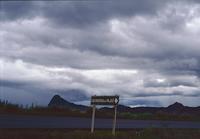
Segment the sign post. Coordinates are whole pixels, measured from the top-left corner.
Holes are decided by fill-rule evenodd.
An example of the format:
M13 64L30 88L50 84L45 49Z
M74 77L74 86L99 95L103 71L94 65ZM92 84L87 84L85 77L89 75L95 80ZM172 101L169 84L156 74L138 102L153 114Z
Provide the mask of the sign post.
M113 123L112 134L115 135L116 123L117 110L117 106L119 102L119 96L92 96L91 99L91 105L93 106L92 115L91 131L92 134L94 132L95 118L95 113L96 105L110 105L114 106L114 118Z
M95 107L97 106L93 105L92 116L91 131L92 134L94 131L94 124L95 120L94 122L95 118Z
M117 110L117 106L115 104L114 109L114 116L113 125L112 134L115 135L116 122Z

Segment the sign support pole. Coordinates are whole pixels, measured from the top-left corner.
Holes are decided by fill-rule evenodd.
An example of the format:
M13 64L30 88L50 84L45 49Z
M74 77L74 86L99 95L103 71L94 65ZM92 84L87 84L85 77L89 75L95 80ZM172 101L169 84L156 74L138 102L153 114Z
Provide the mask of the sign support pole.
M112 96L95 96L97 95L91 97L91 104L93 108L92 109L92 114L91 129L91 133L95 132L94 131L95 121L95 113L96 105L111 105L115 107L113 107L114 109L114 118L113 123L112 134L115 135L116 124L117 110L117 106L119 102L119 97L118 95Z
M113 125L112 134L115 135L116 122L117 110L117 105L114 105L114 116Z
M95 111L96 107L97 106L93 105L92 116L91 131L92 134L94 132L94 128L95 116Z

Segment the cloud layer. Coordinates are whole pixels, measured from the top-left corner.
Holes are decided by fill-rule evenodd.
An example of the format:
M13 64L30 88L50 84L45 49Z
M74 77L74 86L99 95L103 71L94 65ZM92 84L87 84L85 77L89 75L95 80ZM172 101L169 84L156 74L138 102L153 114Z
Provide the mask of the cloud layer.
M29 2L1 2L0 37L1 35L0 58L1 71L0 82L1 94L0 98L23 104L34 102L39 104L46 105L53 94L57 93L62 95L66 98L80 103L89 100L90 96L96 94L96 95L119 94L121 98L121 103L131 105L140 105L165 106L175 101L179 101L187 105L195 106L199 105L200 91L200 4L196 1L181 0L171 1L150 0L150 1L120 1L115 2L111 0L109 1L79 1L41 2L37 1Z

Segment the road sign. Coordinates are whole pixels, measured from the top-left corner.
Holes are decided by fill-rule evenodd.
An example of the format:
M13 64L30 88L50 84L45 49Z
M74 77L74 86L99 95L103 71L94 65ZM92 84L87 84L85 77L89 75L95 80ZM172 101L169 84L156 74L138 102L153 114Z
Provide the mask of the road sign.
M95 132L94 131L95 117L95 113L96 105L113 105L114 107L114 116L113 125L112 134L115 135L116 122L117 110L117 106L119 102L119 96L115 95L117 96L92 96L91 99L91 105L93 105L92 118L91 129L91 133Z
M117 105L119 101L119 96L92 96L91 99L91 105Z

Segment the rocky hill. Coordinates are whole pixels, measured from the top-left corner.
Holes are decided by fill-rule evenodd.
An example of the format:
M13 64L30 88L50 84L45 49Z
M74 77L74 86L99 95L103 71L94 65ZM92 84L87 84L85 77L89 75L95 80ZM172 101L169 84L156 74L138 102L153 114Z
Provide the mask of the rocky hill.
M66 108L74 110L72 109L82 110L80 111L88 109L89 107L82 105L78 105L70 102L66 100L60 96L58 95L57 95L53 96L53 97L50 101L48 105L48 107L53 107Z

